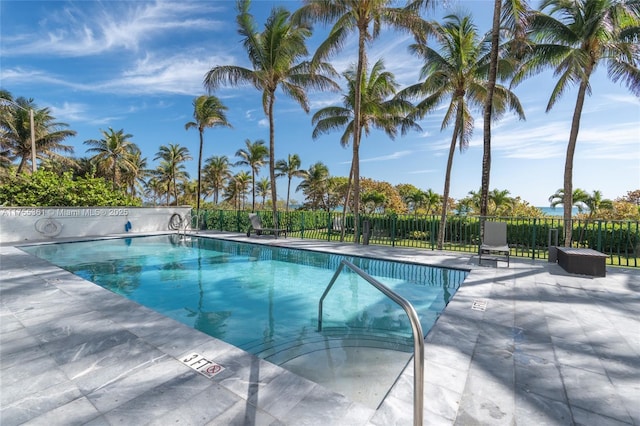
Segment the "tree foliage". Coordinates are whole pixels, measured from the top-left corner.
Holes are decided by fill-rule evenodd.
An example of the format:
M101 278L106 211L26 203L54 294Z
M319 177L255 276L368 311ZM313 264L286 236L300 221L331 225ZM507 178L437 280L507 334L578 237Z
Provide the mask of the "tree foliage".
M15 207L34 207L55 206L64 207L103 206L138 206L142 204L140 199L129 196L123 191L114 188L110 183L99 177L79 177L74 179L71 172L66 172L61 175L45 170L39 170L33 175L19 175L13 178L6 184L0 186L0 205Z

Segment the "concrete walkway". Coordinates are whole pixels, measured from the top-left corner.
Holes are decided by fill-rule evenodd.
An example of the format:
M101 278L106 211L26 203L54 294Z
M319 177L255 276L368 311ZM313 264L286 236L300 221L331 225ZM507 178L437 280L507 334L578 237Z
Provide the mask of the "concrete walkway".
M294 374L125 299L10 246L0 247L0 424L86 425L172 425L412 425L413 408L413 366L409 365L377 410L370 409ZM425 348L424 425L640 425L640 271L608 267L606 278L569 275L556 264L512 258L510 269L504 264L477 267L477 258L468 255L396 248L344 245L316 241L251 237L252 242L368 256L472 270L428 336ZM224 371L209 379L179 361L193 351L224 367ZM246 236L219 234L221 238L246 241Z

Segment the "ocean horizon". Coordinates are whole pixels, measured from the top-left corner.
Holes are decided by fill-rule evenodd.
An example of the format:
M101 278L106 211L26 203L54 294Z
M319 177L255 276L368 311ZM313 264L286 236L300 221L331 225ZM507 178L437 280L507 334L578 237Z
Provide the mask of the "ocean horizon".
M563 207L559 206L554 208L550 207L535 207L537 208L547 215L552 216L556 216L563 217L564 210ZM573 207L572 210L572 216L574 216L579 213L579 211L577 207Z

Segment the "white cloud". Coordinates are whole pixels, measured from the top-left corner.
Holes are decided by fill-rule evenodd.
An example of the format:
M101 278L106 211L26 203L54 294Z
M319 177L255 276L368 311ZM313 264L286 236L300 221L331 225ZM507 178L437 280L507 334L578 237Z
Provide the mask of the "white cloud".
M390 154L366 159L361 159L360 162L362 163L371 162L375 162L391 160L399 159L410 155L416 152L407 150L405 151L397 151Z
M640 98L637 97L630 94L628 95L604 95L603 97L610 100L615 103L622 103L629 104L633 105L637 107L640 106Z
M224 30L229 24L225 22L202 18L204 14L203 8L207 8L207 13L215 9L210 3L202 2L111 2L95 2L92 8L84 8L67 7L61 13L53 14L41 24L42 28L56 27L56 30L46 30L40 33L36 32L28 35L16 35L5 41L2 54L7 56L48 55L72 57L91 56L118 49L135 51L144 42L172 30L185 31Z
M406 172L409 174L425 174L438 173L441 171L437 169L425 169L421 170L418 170Z
M211 58L198 59L198 56L187 52L170 56L161 56L157 54L147 54L114 78L82 82L66 80L39 70L27 70L20 68L6 69L2 71L2 80L13 85L44 83L50 85L58 85L80 91L89 92L124 94L182 94L196 96L201 95L205 90L202 84L204 75L210 68ZM223 63L230 60L230 58L219 57L214 60ZM88 76L88 78L100 78L93 76Z
M258 124L259 126L264 128L268 128L269 126L269 122L267 118L264 118L260 120L259 119Z

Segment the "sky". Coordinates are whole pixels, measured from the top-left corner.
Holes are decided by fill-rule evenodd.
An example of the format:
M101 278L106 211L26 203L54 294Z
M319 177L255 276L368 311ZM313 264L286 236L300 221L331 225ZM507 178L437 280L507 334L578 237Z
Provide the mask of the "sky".
M193 120L193 98L207 93L202 83L205 73L218 64L251 67L237 31L235 1L91 1L41 1L1 0L0 5L0 87L17 97L33 98L38 107L49 107L53 116L78 134L64 143L73 146L75 157L87 157L85 140L102 138L101 130L124 130L139 147L152 169L159 163L153 160L160 146L172 143L188 147L193 158L186 165L192 179L197 178L198 130L185 130L185 123ZM563 187L564 163L577 88L568 89L550 112L544 112L556 78L549 72L532 77L513 89L525 109L525 122L509 112L492 125L492 157L490 189L508 190L511 197L517 196L535 206L549 206L549 197ZM573 186L590 192L600 190L605 198L614 199L640 188L640 100L619 83L608 80L605 66L600 66L591 79L592 92L585 102L573 167ZM444 105L418 122L422 129L391 140L384 133L374 131L362 141L360 152L360 176L396 184L407 183L442 194L452 127L441 129ZM276 160L297 152L305 170L319 160L328 166L331 176L348 176L353 150L339 145L340 131L312 139L312 114L322 107L342 105L341 92L308 92L312 112L306 114L297 104L278 91L275 107L275 142ZM227 117L233 128L206 129L203 160L215 155L226 155L234 163L236 150L245 148L245 141L264 140L268 146L269 128L261 103L261 93L249 86L219 88L214 93L228 108ZM392 72L401 88L418 82L421 62L406 49L413 40L407 35L383 27L381 35L367 46L370 64L383 57L386 69ZM453 162L450 196L458 200L480 189L482 162L482 111L473 111L475 119L473 138L465 152L456 151ZM482 34L491 27L492 0L448 0L438 9L424 14L425 18L439 20L451 13L470 14ZM302 4L297 1L253 1L251 10L260 31L272 7L281 6L293 11ZM355 36L350 38L341 52L330 59L339 74L356 62ZM326 36L328 28L318 24L307 44L311 53ZM278 199L286 199L286 178L278 181ZM302 193L293 191L300 181L294 178L291 198L302 201ZM268 177L268 166L257 177Z

